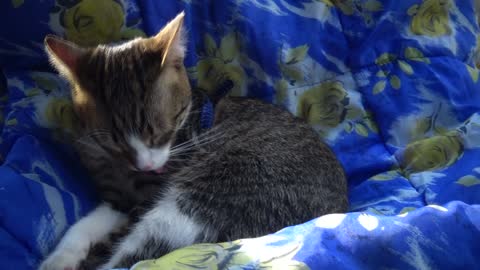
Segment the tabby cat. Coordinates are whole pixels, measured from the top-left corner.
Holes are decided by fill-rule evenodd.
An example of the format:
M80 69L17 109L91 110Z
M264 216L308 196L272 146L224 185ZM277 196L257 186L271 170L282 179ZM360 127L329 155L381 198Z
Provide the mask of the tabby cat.
M40 270L58 270L77 269L84 265L90 249L105 240L114 232L127 227L127 233L111 250L98 269L110 269L116 267L129 267L139 260L159 257L175 249L201 242L216 242L255 237L274 232L284 227L305 222L321 215L347 211L347 191L344 171L332 152L308 125L277 106L246 98L224 97L214 104L200 91L191 89L183 63L186 40L183 11L152 38L138 38L120 45L103 45L93 48L83 48L53 36L47 36L45 40L46 49L54 66L71 84L74 107L78 117L75 144L83 162L89 170L96 184L103 203L69 229L54 251L40 266Z

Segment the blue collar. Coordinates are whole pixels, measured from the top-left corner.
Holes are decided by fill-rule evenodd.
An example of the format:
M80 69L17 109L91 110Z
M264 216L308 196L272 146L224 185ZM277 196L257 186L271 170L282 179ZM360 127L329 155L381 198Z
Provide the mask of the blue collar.
M219 85L217 89L213 92L213 96L204 95L203 103L201 108L200 121L200 126L202 130L210 129L213 125L215 112L215 105L218 101L224 97L230 92L234 85L233 80L227 79Z
M210 99L206 97L205 96L203 104L201 108L200 119L200 128L203 130L209 129L213 126L214 118L214 106Z

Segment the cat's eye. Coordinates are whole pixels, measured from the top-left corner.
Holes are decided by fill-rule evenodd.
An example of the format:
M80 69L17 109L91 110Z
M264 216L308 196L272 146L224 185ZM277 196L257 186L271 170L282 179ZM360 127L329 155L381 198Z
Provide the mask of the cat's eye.
M114 133L112 133L111 137L112 141L116 144L118 144L119 140L118 135L117 135Z
M152 141L152 145L156 147L162 146L169 142L172 137L173 133L173 131L170 131L160 136L154 137Z
M112 136L111 137L114 144L119 145L126 144L127 142L124 137L116 133L112 133Z
M187 104L183 106L175 116L174 118L178 121L178 118L186 111L190 104L188 102Z

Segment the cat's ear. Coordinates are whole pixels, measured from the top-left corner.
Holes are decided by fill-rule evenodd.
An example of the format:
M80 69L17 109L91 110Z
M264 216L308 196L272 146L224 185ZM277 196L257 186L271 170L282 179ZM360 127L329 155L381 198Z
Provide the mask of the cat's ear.
M171 60L182 59L185 57L186 47L186 34L183 26L185 14L183 11L172 20L153 38L156 42L156 44L162 44L162 50L163 52L161 65L163 66L165 62Z
M81 56L85 50L72 43L53 35L48 35L44 40L45 47L51 62L55 67L58 71L61 74L69 79L73 79L75 77L78 70L78 63Z

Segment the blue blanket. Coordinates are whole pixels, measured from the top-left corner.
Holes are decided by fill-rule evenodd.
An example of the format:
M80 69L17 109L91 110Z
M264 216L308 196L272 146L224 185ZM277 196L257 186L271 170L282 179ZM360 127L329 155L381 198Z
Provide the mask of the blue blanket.
M233 0L217 1L185 0L181 1L115 0L56 0L34 1L13 0L0 3L0 183L0 269L34 269L46 254L52 250L67 228L93 208L97 203L89 177L68 142L73 116L67 84L50 68L43 50L43 37L51 32L86 46L152 35L179 12L185 10L189 41L186 63L193 84L212 92L229 81L233 82L232 95L250 96L279 104L310 123L335 151L348 174L350 196L350 213L327 215L264 237L216 244L202 244L178 250L157 260L140 262L133 269L272 269L443 269L476 269L480 263L480 115L479 73L474 61L480 42L472 0Z

